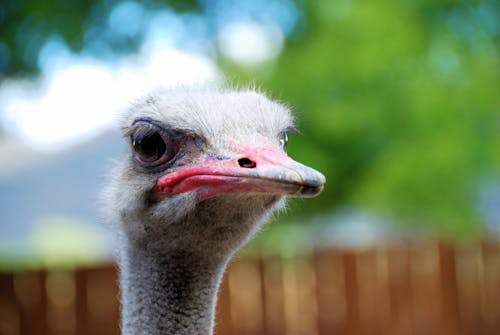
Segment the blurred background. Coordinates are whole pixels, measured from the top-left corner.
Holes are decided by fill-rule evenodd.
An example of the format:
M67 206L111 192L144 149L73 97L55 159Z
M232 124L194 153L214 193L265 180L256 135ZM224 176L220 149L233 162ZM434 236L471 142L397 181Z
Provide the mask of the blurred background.
M290 135L289 155L325 173L328 182L322 195L309 201L291 201L288 212L282 215L243 251L228 273L221 298L219 334L423 334L500 334L500 313L494 302L500 299L500 21L500 4L493 0L392 0L370 1L241 0L141 1L93 0L27 0L0 2L0 272L0 334L54 334L109 334L117 331L116 273L114 267L115 236L99 216L98 196L109 166L127 150L113 121L134 98L158 86L229 82L239 86L253 85L293 107L302 135ZM439 302L434 309L427 306L433 296Z

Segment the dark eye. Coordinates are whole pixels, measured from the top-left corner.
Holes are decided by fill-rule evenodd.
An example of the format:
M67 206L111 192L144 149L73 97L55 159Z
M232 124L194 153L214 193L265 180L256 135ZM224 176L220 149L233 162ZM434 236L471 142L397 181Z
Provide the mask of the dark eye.
M149 124L140 124L131 135L131 142L135 158L141 165L148 166L155 166L170 161L175 156L176 150L175 146L169 135L160 129L156 129L156 127Z
M285 151L287 150L288 138L287 132L284 131L280 133L279 138L280 145L281 149Z

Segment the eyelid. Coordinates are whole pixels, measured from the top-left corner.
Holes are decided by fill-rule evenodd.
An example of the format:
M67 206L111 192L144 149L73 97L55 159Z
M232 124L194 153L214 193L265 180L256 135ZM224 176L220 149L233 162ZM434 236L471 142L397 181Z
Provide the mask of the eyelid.
M206 142L206 139L198 134L194 131L190 129L185 129L173 127L168 126L168 125L156 120L148 118L139 118L135 119L131 125L123 128L124 137L129 137L135 134L137 129L140 127L140 124L146 124L150 126L155 129L163 135L167 134L172 137L177 139L188 138L195 138Z
M158 128L152 125L141 125L134 128L130 128L125 134L126 137L135 137L133 138L142 137L146 137L152 135L157 132L161 134L161 129Z
M126 138L141 136L139 135L146 136L151 135L155 132L160 133L162 137L166 137L170 140L176 138L179 133L175 129L170 129L164 125L160 122L146 118L141 118L133 121L132 125L124 128L124 137Z
M302 133L297 127L293 126L290 126L286 127L283 131L288 133L292 133L302 135Z

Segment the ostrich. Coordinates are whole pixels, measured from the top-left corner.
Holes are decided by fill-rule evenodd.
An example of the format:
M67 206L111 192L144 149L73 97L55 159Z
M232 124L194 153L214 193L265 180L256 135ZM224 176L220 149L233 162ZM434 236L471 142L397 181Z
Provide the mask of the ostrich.
M273 211L284 206L284 196L311 197L321 193L325 179L322 174L291 159L286 155L287 131L294 131L293 120L288 108L252 90L171 89L158 91L135 102L122 120L124 135L130 143L130 152L124 160L118 162L105 193L110 219L119 223L120 241L120 275L122 310L122 334L179 334L191 335L212 334L217 294L223 273L232 255L246 243Z

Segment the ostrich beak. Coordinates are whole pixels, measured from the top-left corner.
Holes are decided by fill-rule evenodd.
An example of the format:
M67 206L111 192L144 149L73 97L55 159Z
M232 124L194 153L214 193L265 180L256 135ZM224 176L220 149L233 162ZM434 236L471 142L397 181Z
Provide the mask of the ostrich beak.
M201 199L207 199L221 194L238 193L263 193L301 197L314 197L322 191L325 180L324 175L317 171L293 160L284 153L273 148L258 148L248 147L243 149L239 147L238 153L231 158L220 158L207 156L201 165L182 168L167 174L159 178L153 191L156 198L166 197L188 192L197 192Z

